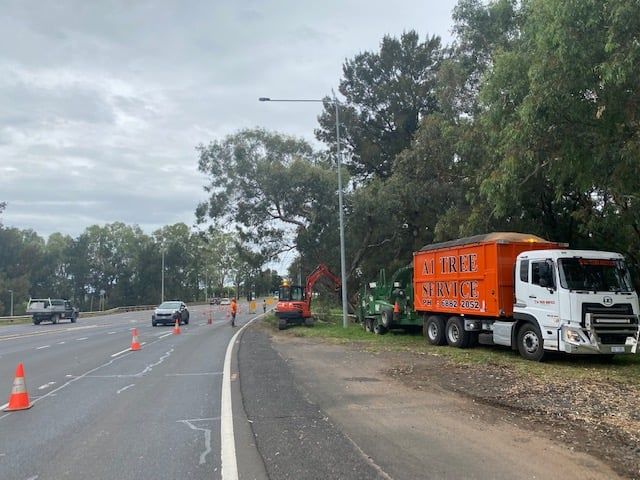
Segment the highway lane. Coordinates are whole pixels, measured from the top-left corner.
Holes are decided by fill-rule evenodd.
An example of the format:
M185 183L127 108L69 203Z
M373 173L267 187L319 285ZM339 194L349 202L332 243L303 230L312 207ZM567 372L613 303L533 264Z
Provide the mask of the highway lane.
M220 395L225 349L235 330L229 326L224 311L215 311L213 325L206 325L206 307L191 307L190 325L182 327L182 335L173 335L170 327L151 327L150 312L134 312L81 320L76 324L10 326L0 330L0 394L9 394L16 364L21 361L25 364L26 381L34 406L30 410L0 415L0 479L51 478L220 478ZM138 328L142 351L128 352L132 327ZM240 314L239 323L244 323L250 316Z

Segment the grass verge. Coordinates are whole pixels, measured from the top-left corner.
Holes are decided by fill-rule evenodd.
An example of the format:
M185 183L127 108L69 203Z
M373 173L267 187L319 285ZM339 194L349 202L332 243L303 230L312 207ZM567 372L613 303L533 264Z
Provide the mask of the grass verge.
M612 360L597 356L586 356L553 354L547 361L540 363L524 360L517 353L506 347L492 347L480 346L469 349L460 349L447 346L435 346L428 344L420 333L406 333L402 331L391 331L384 335L376 335L366 332L358 323L343 328L340 317L326 316L312 327L292 326L283 331L277 330L277 320L273 314L267 316L264 321L268 328L279 335L310 338L337 343L351 344L370 351L405 351L420 355L430 355L443 357L452 362L463 365L493 365L514 369L517 373L533 375L540 381L553 381L589 379L596 379L635 385L640 384L640 354L616 356Z

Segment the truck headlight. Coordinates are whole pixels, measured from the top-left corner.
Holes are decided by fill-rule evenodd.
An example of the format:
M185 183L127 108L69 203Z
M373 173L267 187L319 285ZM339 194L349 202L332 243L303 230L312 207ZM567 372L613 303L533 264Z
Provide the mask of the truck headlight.
M585 342L579 331L574 329L568 328L565 325L562 330L563 330L563 341L574 344L580 344Z

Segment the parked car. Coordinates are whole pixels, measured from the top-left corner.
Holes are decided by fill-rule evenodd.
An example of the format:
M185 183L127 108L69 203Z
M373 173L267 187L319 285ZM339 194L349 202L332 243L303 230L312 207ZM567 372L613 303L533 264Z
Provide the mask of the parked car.
M30 299L28 305L26 313L32 316L33 324L37 325L44 321L49 321L55 324L62 319L68 319L71 323L75 323L79 315L79 310L72 305L70 301L62 299L56 299L47 298L43 299Z
M230 299L225 297L226 298L222 298L220 302L220 305L230 305Z
M154 311L152 315L152 326L156 326L161 323L165 325L169 324L174 325L177 319L180 324L189 324L189 312L185 303L181 301L165 301L158 306Z
M219 305L221 301L222 300L218 297L213 297L210 301L210 305Z

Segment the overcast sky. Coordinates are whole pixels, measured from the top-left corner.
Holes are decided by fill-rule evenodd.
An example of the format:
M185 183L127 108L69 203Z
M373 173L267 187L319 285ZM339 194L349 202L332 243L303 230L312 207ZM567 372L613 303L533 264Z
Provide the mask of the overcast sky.
M259 126L312 140L321 105L258 103L258 96L277 98L322 98L338 85L344 60L366 50L376 51L384 34L398 35L413 28L423 36L437 34L448 44L455 0L279 1L238 0L180 1L0 1L0 200L9 203L0 219L5 226L33 229L45 237L56 230L76 236L89 225L120 221L138 224L148 233L165 224L183 222L193 225L195 205L204 198L204 177L198 173L195 147L247 127Z

